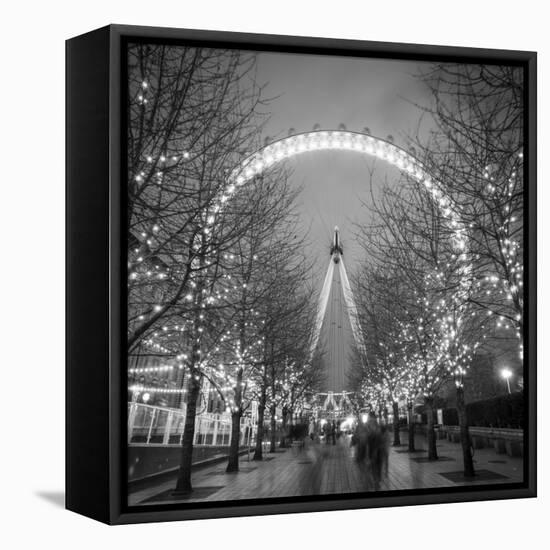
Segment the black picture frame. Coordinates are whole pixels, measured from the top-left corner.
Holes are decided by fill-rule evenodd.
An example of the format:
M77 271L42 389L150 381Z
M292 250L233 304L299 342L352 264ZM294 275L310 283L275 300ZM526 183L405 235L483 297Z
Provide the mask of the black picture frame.
M67 41L66 46L66 508L109 524L117 524L271 514L534 497L536 490L536 130L536 53L532 52L403 44L116 25L110 25ZM125 349L126 319L125 274L126 268L125 223L125 66L123 56L128 40L194 44L206 46L297 53L310 53L426 61L431 60L519 65L524 68L526 76L525 123L527 146L525 150L525 294L526 333L524 363L526 410L524 445L524 482L520 484L398 491L371 496L337 495L174 506L160 505L154 508L129 507L125 504L126 488L126 360Z

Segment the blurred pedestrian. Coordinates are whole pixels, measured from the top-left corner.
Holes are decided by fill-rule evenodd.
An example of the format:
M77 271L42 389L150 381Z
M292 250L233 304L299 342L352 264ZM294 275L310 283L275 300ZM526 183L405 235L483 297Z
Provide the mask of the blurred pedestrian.
M325 444L330 444L332 440L332 423L330 420L326 422L325 427L324 433L325 435Z
M389 442L387 432L384 428L380 426L374 414L372 412L369 416L366 427L368 469L374 485L374 489L378 491L383 476L387 475L389 450L388 451Z
M361 468L367 468L365 463L367 456L367 435L368 435L366 422L359 422L352 437L352 443L355 447L355 459L358 464Z

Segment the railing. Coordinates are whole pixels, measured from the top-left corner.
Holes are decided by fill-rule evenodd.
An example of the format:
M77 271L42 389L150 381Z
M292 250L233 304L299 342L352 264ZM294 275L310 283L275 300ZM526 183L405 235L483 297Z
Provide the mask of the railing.
M182 441L186 415L185 410L165 408L130 401L128 405L128 444L165 445L181 445ZM194 445L221 446L229 446L231 439L231 418L229 414L202 413L196 416L195 424ZM240 446L252 446L255 442L256 427L251 423L250 418L241 418Z
M523 441L523 429L500 428L469 426L469 432L470 436L476 436L485 437L489 439L499 439ZM460 427L458 426L447 425L442 427L442 429L449 433L456 434L460 434Z

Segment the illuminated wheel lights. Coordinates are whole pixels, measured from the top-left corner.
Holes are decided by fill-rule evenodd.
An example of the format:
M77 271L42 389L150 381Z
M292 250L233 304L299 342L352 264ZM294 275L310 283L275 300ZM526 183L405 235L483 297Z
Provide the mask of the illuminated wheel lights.
M366 133L338 130L316 130L292 135L268 144L250 155L231 172L227 187L220 197L219 202L224 204L235 190L277 163L304 153L327 150L350 151L377 157L424 185L430 193L433 200L447 220L454 234L453 242L462 264L459 270L465 280L471 272L470 260L467 256L467 240L466 229L462 223L458 212L454 209L438 183L432 180L420 161L408 152L387 140L375 137ZM221 208L221 204L216 204L213 210L218 212ZM212 221L212 215L207 218ZM466 281L460 286L466 286Z

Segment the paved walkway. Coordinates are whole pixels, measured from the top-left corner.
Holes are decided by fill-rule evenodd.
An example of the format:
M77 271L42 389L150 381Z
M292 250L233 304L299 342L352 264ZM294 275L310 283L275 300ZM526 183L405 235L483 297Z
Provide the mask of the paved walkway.
M170 495L175 483L175 478L133 493L129 497L129 505L149 505L185 502L234 500L255 498L362 492L375 490L372 479L364 467L359 467L353 457L354 449L349 446L349 438L341 437L336 445L310 445L302 451L294 448L272 454L266 454L263 462L253 462L241 457L239 473L225 474L225 463L211 466L193 473L193 483L194 491L190 497L183 499L175 499ZM380 484L379 490L395 490L425 488L437 488L464 485L522 482L524 460L496 453L493 449L476 449L474 459L476 471L481 474L478 480L465 480L462 476L462 459L460 445L443 440L438 441L439 461L427 461L426 444L423 437L418 436L416 441L417 449L425 449L414 453L408 453L406 445L390 448L388 475Z

